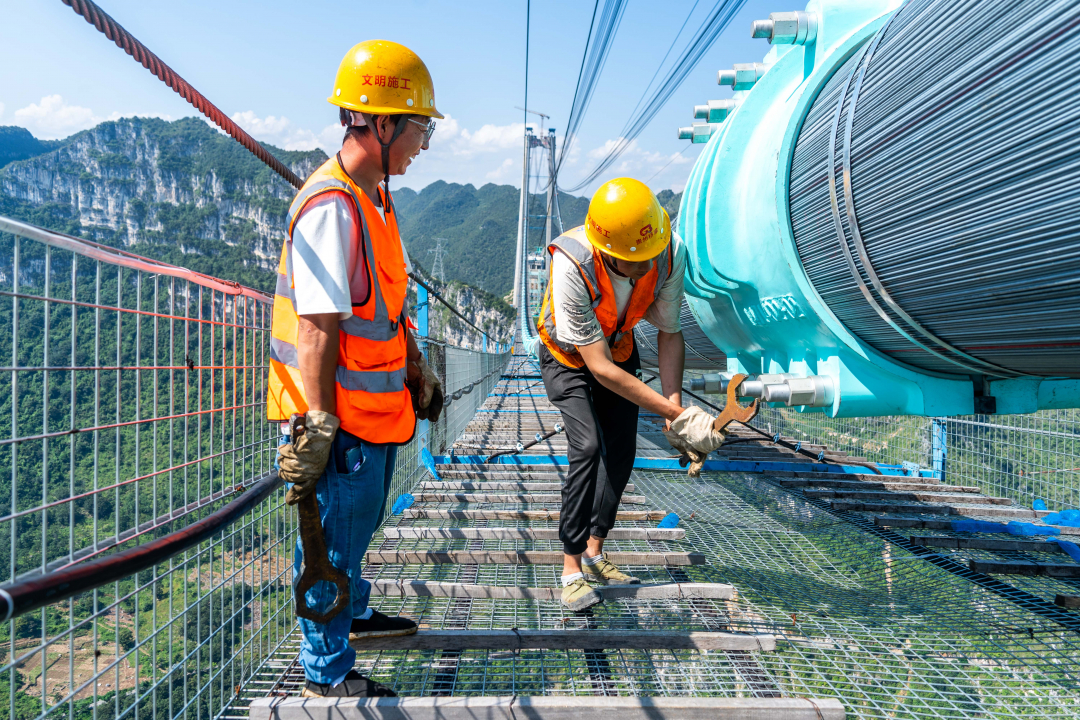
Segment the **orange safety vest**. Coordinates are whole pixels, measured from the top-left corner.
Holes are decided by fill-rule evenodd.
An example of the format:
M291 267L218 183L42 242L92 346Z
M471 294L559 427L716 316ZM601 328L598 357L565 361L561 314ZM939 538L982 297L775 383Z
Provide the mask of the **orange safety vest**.
M338 364L335 375L337 412L342 429L371 443L405 443L413 437L416 421L409 392L406 386L406 324L403 309L407 294L408 280L392 199L379 190L385 209L385 222L370 199L354 184L336 157L329 160L310 176L292 202L288 216L289 230L281 255L272 314L269 382L267 411L270 421L286 420L294 413L305 413L308 407L298 366L297 343L298 317L296 313L291 251L293 227L307 205L323 193L339 192L351 198L354 205L353 221L358 223L356 258L365 257L369 292L365 298L353 297L353 316L339 323Z
M587 239L583 225L565 233L552 241L548 248L549 255L559 250L573 262L581 274L590 295L591 303L604 335L608 341L613 360L621 363L630 357L634 347L632 330L656 299L671 273L673 260L670 244L655 259L652 269L634 285L620 325L614 292L602 254ZM575 345L559 341L554 317L552 294L553 284L552 280L553 262L549 262L549 280L537 327L540 338L556 360L567 367L582 368L584 363Z

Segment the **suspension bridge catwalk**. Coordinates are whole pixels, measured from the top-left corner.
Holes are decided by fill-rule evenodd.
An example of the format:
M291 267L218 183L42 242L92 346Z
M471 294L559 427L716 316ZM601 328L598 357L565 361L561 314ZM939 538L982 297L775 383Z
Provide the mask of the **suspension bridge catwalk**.
M642 579L641 587L604 588L605 603L578 614L560 605L558 520L566 447L562 433L522 450L522 446L551 432L560 415L547 399L535 361L517 353L485 402L435 467L410 490L416 503L387 521L371 543L366 572L380 611L414 617L422 628L415 636L357 643L358 670L394 687L402 698L362 700L300 699L303 675L296 658L300 637L296 631L239 693L234 716L264 719L404 717L837 718L847 716L890 716L971 717L995 707L994 716L1015 717L1035 693L1047 717L1076 716L1077 617L1044 598L1071 586L1078 568L1050 542L993 540L951 531L947 518L1038 521L1038 513L967 487L869 462L806 443L819 460L739 428L699 479L689 478L672 460L657 417L643 413L639 422L638 462L607 547L610 558ZM1008 562L1059 568L1011 585L981 572L1007 573ZM681 517L675 528L656 527L671 512ZM1017 665L1039 681L1016 684Z

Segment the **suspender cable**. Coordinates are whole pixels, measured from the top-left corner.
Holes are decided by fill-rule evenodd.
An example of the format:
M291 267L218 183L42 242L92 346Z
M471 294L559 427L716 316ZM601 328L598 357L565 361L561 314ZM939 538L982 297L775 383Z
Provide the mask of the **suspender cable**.
M590 184L622 154L651 122L659 111L681 85L742 7L746 0L719 0L672 66L646 101L638 103L638 107L627 122L618 141L592 171L567 192L578 191Z
M204 96L195 89L145 46L90 0L62 0L97 29L180 95L208 118L296 188L300 188L303 183L298 176L276 158Z
M563 143L556 165L556 176L576 137L577 132L591 101L597 82L606 62L614 38L620 24L626 5L625 0L606 0L597 26L596 15L599 4L597 0L594 10L570 113L568 117Z

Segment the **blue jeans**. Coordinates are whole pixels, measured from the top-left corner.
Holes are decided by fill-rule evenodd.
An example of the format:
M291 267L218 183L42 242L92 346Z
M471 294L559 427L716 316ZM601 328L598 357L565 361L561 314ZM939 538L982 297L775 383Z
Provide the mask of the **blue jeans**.
M344 454L345 446L355 446L357 439L339 431L326 469L315 488L330 562L350 577L351 612L342 611L327 624L320 624L304 619L299 620L303 636L300 658L307 680L326 685L338 680L353 668L356 653L349 645L349 630L353 618L365 614L369 601L371 584L361 577L362 562L375 530L384 517L384 508L394 469L397 447L390 445L371 445L360 440L363 461L355 472L339 473L334 458ZM307 604L321 612L331 607L337 589L332 583L319 582L306 593ZM294 560L294 584L298 580L303 557L302 542L297 539Z

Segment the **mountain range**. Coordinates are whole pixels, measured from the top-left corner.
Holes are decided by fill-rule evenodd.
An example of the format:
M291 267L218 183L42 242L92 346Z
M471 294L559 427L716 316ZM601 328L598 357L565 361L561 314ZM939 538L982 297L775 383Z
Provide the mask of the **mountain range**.
M21 127L0 127L0 214L91 239L263 289L273 287L273 272L287 228L285 217L295 190L234 141L196 117L169 122L151 118L126 118L101 124L61 140L41 141ZM418 191L392 185L402 236L414 263L431 270L440 238L443 250L443 281L474 286L480 302L493 302L511 291L520 194L514 186L487 184L480 187L437 181ZM321 150L287 151L264 144L269 151L303 178L327 159ZM559 203L564 229L583 223L589 199L559 193ZM538 249L543 243L544 194L530 195L529 247ZM657 196L674 216L680 197L665 189Z

